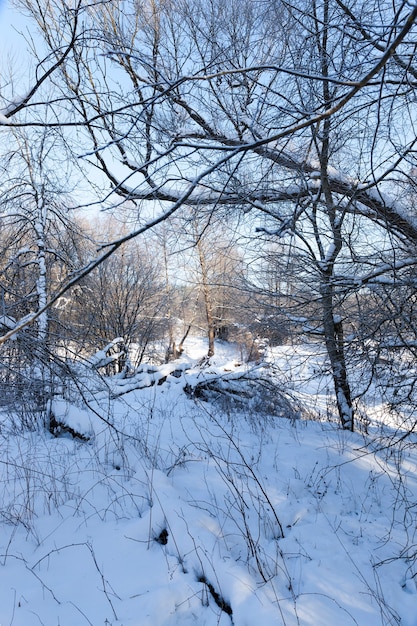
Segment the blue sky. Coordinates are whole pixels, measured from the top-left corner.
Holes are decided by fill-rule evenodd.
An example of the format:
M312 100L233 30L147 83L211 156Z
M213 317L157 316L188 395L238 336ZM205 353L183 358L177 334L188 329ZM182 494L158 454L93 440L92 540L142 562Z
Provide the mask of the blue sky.
M5 61L4 57L10 54L14 58L20 58L26 49L26 45L21 36L17 33L22 32L26 29L29 22L20 13L15 10L7 0L0 0L0 44L1 64Z

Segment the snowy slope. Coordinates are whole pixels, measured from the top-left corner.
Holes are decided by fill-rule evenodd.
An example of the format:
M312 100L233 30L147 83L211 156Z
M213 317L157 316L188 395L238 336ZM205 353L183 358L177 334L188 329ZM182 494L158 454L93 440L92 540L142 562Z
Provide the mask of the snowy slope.
M109 402L103 398L82 409L60 402L55 409L90 437L86 442L67 436L55 438L43 432L12 432L6 415L0 432L0 624L18 626L44 625L203 626L347 625L374 626L393 624L417 626L417 495L415 434L400 444L381 446L381 426L366 434L341 432L334 423L269 417L262 409L233 411L186 396L183 385L219 371L234 372L240 359L235 347L223 343L214 361L202 371L192 359L204 357L204 345L189 341L190 357L183 357L188 369L160 384L129 391ZM298 372L307 381L301 391L318 401L327 394L303 355ZM287 348L281 352L281 366L291 357Z

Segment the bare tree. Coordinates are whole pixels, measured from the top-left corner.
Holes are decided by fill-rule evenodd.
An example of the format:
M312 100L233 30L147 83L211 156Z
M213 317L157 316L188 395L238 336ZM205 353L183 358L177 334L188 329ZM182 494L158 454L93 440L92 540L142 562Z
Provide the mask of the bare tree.
M99 349L117 338L121 339L127 351L133 351L131 355L136 365L140 363L150 342L161 338L164 333L166 298L157 239L153 239L146 242L132 241L103 262L81 282L72 303L70 316L66 318L73 326L82 329L73 335L82 346L84 351L90 352ZM94 233L90 233L91 240L90 249L95 239L95 248L99 247L101 236L105 241L114 236L117 228L115 222L107 219L99 227L96 220Z

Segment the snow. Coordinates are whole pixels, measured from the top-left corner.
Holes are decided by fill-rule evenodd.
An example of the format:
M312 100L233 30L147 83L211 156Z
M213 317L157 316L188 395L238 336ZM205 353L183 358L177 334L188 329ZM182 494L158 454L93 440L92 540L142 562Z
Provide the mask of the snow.
M200 366L207 346L193 337L185 345L187 354L178 362L142 369L131 389L119 396L128 379L109 379L112 401L98 396L86 407L55 398L51 410L74 429L89 434L88 442L67 436L55 438L41 429L31 432L11 428L9 415L0 416L0 625L26 626L30 624L149 626L274 626L278 624L312 626L401 624L417 626L416 501L417 446L397 444L385 449L378 445L382 426L387 437L390 427L375 423L368 434L343 432L324 416L329 390L325 379L317 374L320 357L313 346L283 347L270 352L267 375L293 386L294 394L315 406L317 420L277 418L258 409L228 411L219 404L191 399L183 393L183 386L223 375L234 381L244 369L238 345L219 342L216 357ZM141 386L146 374L150 386Z
M50 403L49 410L56 421L66 426L73 431L82 435L88 439L94 435L93 423L97 423L97 419L91 412L73 405L67 401L55 398Z

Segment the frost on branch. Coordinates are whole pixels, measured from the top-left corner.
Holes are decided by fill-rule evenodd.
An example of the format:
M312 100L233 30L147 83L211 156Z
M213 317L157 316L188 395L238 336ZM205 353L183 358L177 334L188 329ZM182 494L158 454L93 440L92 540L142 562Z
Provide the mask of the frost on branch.
M89 360L93 369L98 370L104 368L106 374L109 375L124 372L126 365L127 351L123 337L118 337L110 342L101 350L95 353Z

